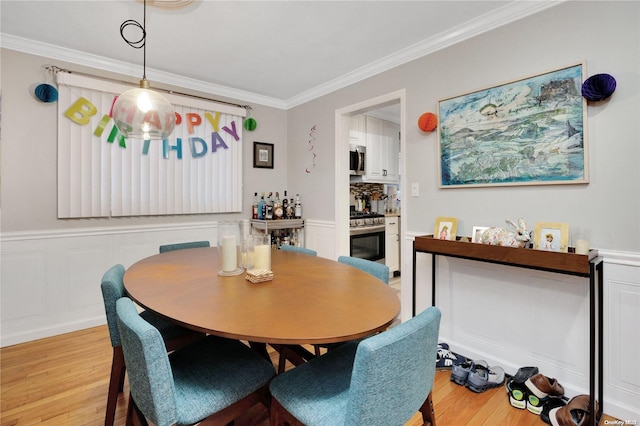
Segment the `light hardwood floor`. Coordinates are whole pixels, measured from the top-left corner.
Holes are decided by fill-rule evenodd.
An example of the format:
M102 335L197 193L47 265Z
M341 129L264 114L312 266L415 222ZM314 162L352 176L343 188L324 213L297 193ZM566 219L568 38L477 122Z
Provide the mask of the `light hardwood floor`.
M0 349L1 425L103 425L112 351L106 325ZM477 394L451 382L448 370L436 373L433 398L438 426L461 425L544 425L540 418L524 410L517 410L509 405L504 387ZM256 406L236 421L235 426L268 426L268 415L263 406ZM123 425L128 396L128 388L125 382L125 391L119 398L115 425ZM406 425L412 426L421 424L420 417L417 413ZM272 360L277 366L277 354L272 352Z

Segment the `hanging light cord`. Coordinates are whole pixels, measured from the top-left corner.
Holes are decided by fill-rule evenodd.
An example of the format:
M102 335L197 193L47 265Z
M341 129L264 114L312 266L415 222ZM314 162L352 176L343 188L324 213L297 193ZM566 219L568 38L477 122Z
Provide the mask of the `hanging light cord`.
M145 0L143 8L143 23L142 25L137 21L130 19L123 22L120 27L120 34L124 41L132 47L138 49L143 48L143 80L146 80L146 12L146 0ZM132 40L128 39L125 35L126 28L132 26L139 28L141 31L141 35L140 39L136 40Z

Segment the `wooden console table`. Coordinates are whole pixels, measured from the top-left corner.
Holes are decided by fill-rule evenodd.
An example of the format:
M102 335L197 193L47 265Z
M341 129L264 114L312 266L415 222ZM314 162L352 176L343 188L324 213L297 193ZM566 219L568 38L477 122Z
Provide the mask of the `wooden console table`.
M590 298L589 306L590 312L590 376L589 380L590 412L594 413L595 399L595 389L596 377L598 384L598 398L600 411L590 418L592 426L598 424L602 413L603 385L602 381L603 373L603 364L602 360L603 348L603 303L602 299L603 285L603 261L596 250L590 250L588 255L575 254L572 249L567 253L554 252L528 249L485 245L475 243L435 239L432 235L416 236L413 243L412 314L416 316L416 265L417 253L427 253L432 255L432 305L436 306L436 256L444 256L538 270L588 278Z

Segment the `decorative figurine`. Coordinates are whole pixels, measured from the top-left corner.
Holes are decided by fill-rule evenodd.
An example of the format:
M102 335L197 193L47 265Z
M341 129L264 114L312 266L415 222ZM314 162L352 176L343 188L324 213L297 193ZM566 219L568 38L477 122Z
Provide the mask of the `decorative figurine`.
M519 217L517 226L512 220L505 220L511 229L507 229L494 227L489 228L482 233L481 238L482 245L483 244L504 246L507 247L524 247L530 240L530 234L527 230L525 220Z

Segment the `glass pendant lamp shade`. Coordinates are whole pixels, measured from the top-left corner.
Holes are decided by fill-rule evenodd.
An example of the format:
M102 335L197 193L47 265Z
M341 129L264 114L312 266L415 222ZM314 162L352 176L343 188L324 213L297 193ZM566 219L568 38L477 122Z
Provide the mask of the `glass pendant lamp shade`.
M140 88L131 89L119 95L113 106L113 117L116 126L122 135L129 138L136 138L145 140L162 139L168 138L175 128L175 112L173 107L167 99L160 94L150 89L148 80L144 79L140 81Z

